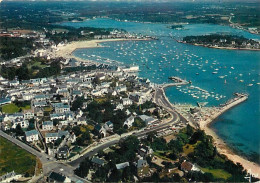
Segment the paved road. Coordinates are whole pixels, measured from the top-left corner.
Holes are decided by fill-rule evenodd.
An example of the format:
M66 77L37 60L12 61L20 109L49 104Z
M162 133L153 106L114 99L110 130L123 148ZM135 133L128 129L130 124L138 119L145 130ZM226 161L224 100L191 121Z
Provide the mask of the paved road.
M146 135L151 132L156 131L158 131L162 129L169 128L171 125L176 124L185 123L187 122L185 118L184 118L180 115L174 110L172 105L165 96L163 88L156 88L155 90L154 99L155 103L161 106L165 109L172 115L172 119L167 122L161 124L157 126L153 127L149 129L145 129L144 131L140 131L133 134L134 135L138 137L141 137ZM100 145L95 148L91 148L93 149L89 152L88 152L79 158L68 163L70 165L76 168L77 167L79 166L80 162L84 160L85 158L90 157L97 153L97 152L117 143L122 139L128 138L126 137L131 135L129 133L129 135L113 140L106 142L101 145Z
M0 130L0 136L1 136L13 143L24 149L30 153L36 156L41 160L43 167L43 174L46 175L51 171L54 170L55 172L59 172L64 174L72 179L78 179L83 181L86 182L86 180L79 177L75 175L74 174L73 169L74 171L74 167L70 166L70 165L55 161L56 160L51 160L51 157L44 153L42 153L36 150L24 143L12 137Z
M17 145L38 157L41 161L43 165L43 174L45 175L49 173L49 172L53 170L53 171L62 173L72 179L78 179L83 181L86 182L86 180L79 177L75 175L74 174L73 170L79 166L80 162L84 160L85 158L90 157L97 153L98 151L106 148L117 143L122 139L124 139L131 135L132 134L126 135L124 137L105 142L104 143L99 145L95 148L95 147L89 152L88 152L79 158L75 160L68 163L64 163L53 160L48 155L44 153L41 153L32 148L26 144L6 134L0 130L0 135ZM167 128L174 124L186 123L186 120L180 115L175 111L172 105L165 96L163 88L156 88L155 90L154 99L155 103L161 106L171 114L172 116L171 120L168 121L160 124L160 125L134 133L135 136L140 137L144 136L151 132L156 131Z

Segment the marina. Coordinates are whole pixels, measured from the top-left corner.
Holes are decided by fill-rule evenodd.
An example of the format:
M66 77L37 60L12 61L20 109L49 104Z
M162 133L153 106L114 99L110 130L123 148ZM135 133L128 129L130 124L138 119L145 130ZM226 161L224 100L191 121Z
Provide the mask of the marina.
M258 52L213 49L202 47L198 47L179 43L172 39L169 39L169 34L173 35L176 39L190 34L195 35L199 35L214 32L225 32L229 31L234 33L241 34L245 37L250 38L254 37L259 39L259 36L250 34L241 30L236 30L225 26L197 24L184 25L186 29L181 31L169 29L163 24L147 24L145 29L143 24L130 22L117 24L115 20L101 21L98 19L92 21L88 21L76 24L70 23L63 25L78 26L110 27L110 23L119 28L124 28L131 32L139 32L145 35L157 36L160 40L112 42L100 43L103 47L86 49L75 50L73 54L83 59L91 55L96 55L92 59L97 62L109 61L109 62L122 65L138 65L139 69L138 76L148 78L156 84L171 83L168 77L177 76L188 81L191 80L192 84L181 85L174 87L166 87L165 92L171 103L185 103L197 105L197 102L208 102L205 106L216 106L226 102L228 98L232 98L234 92L238 92L242 93L247 92L250 94L250 98L244 103L224 114L220 116L221 120L211 125L223 139L233 147L246 154L250 154L259 150L255 144L259 144L260 135L256 129L260 128L257 117L256 111L247 109L252 107L257 109L259 101L258 95L259 91L259 72L256 68L260 67L258 61L260 56ZM244 131L246 127L259 138L250 139L250 134ZM233 119L234 123L225 123L228 119ZM249 121L250 125L245 125L244 121ZM244 68L245 61L247 61L247 69ZM236 146L238 142L243 144L243 146ZM225 130L232 127L232 132Z

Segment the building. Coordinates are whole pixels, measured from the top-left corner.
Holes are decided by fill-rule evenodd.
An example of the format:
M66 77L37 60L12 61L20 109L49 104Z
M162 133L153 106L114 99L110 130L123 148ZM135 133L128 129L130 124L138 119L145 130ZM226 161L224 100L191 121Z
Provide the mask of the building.
M148 164L146 160L140 159L138 160L136 165L138 169L141 168L146 167L144 166L148 166Z
M195 165L194 165L191 163L185 160L186 161L182 162L181 166L181 170L182 170L187 173L187 172L194 171L200 171L200 169Z
M39 139L38 133L37 130L33 130L29 131L26 131L25 133L26 141L28 142L32 142L40 140Z
M67 177L66 176L59 173L53 172L51 172L48 178L48 181L46 182L53 183L71 183L71 179Z
M70 106L68 105L63 104L55 107L55 112L58 113L63 113L71 111L70 110Z
M64 146L60 148L59 147L57 154L57 159L67 159L68 158L70 154L68 146Z
M129 162L123 162L125 163L116 164L116 166L117 170L124 169L124 168L129 166Z
M20 178L23 176L21 174L17 174L13 171L8 173L7 173L1 176L0 177L0 181L1 183L8 182L15 182Z
M13 124L12 127L14 130L16 128L18 124L22 127L20 128L28 128L29 124L28 120L24 120L23 118L18 118L12 121Z
M30 119L34 118L34 111L31 109L27 110L25 110L23 111L24 119Z
M98 124L97 125L96 124L94 128L96 132L101 138L106 137L106 133L107 133L105 128L102 126Z
M95 157L93 157L91 161L95 167L96 166L99 167L104 166L105 162L105 160Z
M158 120L156 119L146 115L140 115L139 117L147 124L145 125L149 125L155 122L156 121Z
M128 98L123 98L122 100L122 104L125 106L132 105L133 102L131 102L133 101Z
M113 131L113 123L111 121L107 121L104 125L104 128L108 131Z
M61 131L59 130L57 134L57 132L53 133L46 133L45 136L45 142L48 143L52 142L53 143L58 139L63 137L64 136L68 135L68 131Z
M130 117L125 120L127 121L125 121L123 126L126 126L128 128L132 127L132 126L134 122L134 116L131 115Z
M77 125L82 125L80 124L86 125L87 124L86 117L81 117L77 118Z
M0 105L10 104L11 103L11 99L9 98L0 98Z
M43 121L42 128L44 130L48 130L48 131L53 129L53 122L51 121L45 121L44 123Z

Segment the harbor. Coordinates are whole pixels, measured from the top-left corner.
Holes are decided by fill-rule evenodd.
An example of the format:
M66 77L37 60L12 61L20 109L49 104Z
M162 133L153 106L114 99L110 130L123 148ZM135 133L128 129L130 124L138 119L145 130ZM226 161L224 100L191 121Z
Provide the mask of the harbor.
M97 19L91 22L91 26L98 27L102 24L102 27L109 27L111 23L118 28L124 27L128 32L136 32L137 29L144 35L158 36L159 40L137 41L104 42L100 43L100 47L88 49L78 49L73 52L74 55L83 59L90 59L96 62L102 63L105 61L122 65L139 65L138 77L147 78L156 85L160 86L164 85L165 95L172 104L184 104L195 106L207 102L202 109L214 110L214 106L219 106L227 101L228 98L233 98L233 92L243 93L247 92L251 97L242 105L238 105L227 113L221 115L222 122L217 117L211 126L216 132L222 131L218 135L228 144L235 144L234 149L240 151L249 156L253 152L258 152L258 147L254 144L259 144L260 134L258 133L259 125L256 121L256 110L247 110L250 108L257 108L259 104L258 95L259 91L259 71L255 68L259 68L259 53L246 51L213 49L178 43L172 39L168 39L170 34L177 39L189 35L202 35L214 32L237 32L229 27L213 25L198 25L194 24L184 25L186 29L181 31L169 29L160 24L146 24L145 27L141 24L132 22L118 22L110 19L106 21L106 25L103 25L103 19ZM173 76L183 78L187 81L191 80L192 84L184 84L172 82L168 78ZM242 30L238 32L245 37L252 38L252 34L244 33ZM249 138L252 133L257 137L253 139ZM79 26L88 26L88 21ZM247 69L245 69L244 61L247 61ZM231 123L225 122L230 119L234 120ZM67 26L73 26L73 23L68 23ZM244 128L251 129L245 132ZM236 146L237 143L244 144ZM243 121L248 121L247 125ZM232 128L232 131L226 130Z

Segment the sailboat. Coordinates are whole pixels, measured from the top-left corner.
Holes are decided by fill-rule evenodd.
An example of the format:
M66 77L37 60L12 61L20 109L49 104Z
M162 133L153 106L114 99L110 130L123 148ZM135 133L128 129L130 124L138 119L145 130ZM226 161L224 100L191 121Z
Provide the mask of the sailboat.
M224 84L228 83L227 82L225 78Z

